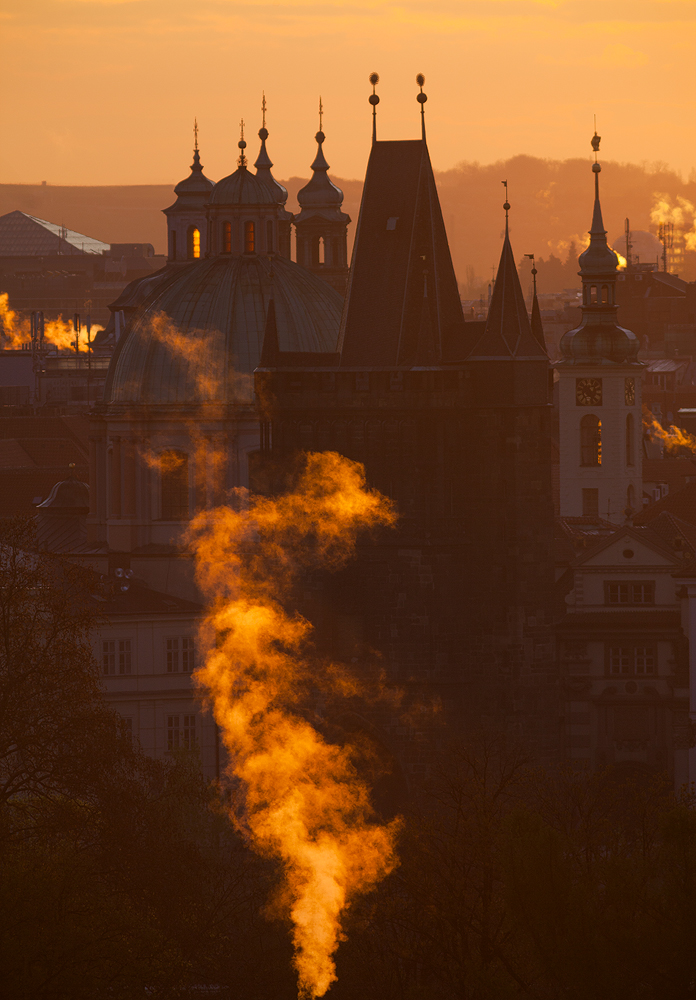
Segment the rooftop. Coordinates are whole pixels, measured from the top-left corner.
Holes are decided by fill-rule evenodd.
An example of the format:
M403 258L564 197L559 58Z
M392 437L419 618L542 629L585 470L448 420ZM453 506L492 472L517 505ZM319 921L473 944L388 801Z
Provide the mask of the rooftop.
M60 254L73 255L102 254L110 250L110 244L106 243L56 224L37 218L17 210L0 217L0 257L45 256Z

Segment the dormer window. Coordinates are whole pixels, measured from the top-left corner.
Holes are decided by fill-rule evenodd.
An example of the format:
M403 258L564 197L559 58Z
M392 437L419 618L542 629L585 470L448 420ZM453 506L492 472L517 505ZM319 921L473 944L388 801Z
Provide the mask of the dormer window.
M244 224L244 245L245 253L255 253L255 223L252 221L246 221Z
M228 220L222 223L222 252L227 254L231 253L232 247L232 233L231 224Z

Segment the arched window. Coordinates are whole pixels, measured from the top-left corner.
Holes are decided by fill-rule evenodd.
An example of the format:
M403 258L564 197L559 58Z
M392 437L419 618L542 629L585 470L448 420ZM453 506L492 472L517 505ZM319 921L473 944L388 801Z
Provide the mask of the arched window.
M325 245L324 238L320 236L319 240L318 251L318 263L322 266L325 262Z
M607 285L602 285L602 304L609 304L609 289Z
M255 253L255 223L252 221L246 221L244 225L244 241L245 253Z
M176 232L174 229L171 233L171 245L170 260L176 260L177 249Z
M635 466L634 436L634 418L632 414L628 414L626 420L626 462L627 466Z
M590 304L597 304L598 300L597 293L597 286L590 286Z
M189 516L189 486L188 455L184 452L173 450L161 452L159 458L161 497L161 520L172 521L188 520Z
M586 466L597 466L601 465L601 421L595 415L589 414L582 418L580 425L581 449L581 465Z
M273 221L269 219L266 224L266 250L271 253L274 249L274 242Z
M194 226L188 228L188 240L187 253L188 259L196 259L200 258L201 249L200 230Z
M222 253L231 253L232 247L232 235L231 224L228 220L222 223Z

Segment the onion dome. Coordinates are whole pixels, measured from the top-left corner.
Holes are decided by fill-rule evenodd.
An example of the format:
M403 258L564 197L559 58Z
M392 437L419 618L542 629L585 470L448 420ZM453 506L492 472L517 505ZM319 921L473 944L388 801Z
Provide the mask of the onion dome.
M181 404L253 402L252 372L259 366L269 301L273 298L280 351L333 353L336 349L343 298L332 287L296 263L278 255L215 256L184 266L168 283L156 287L143 298L115 352L108 372L103 399L106 404ZM153 330L152 316L165 313L179 337L191 343L192 351L173 346Z
M580 268L583 290L582 321L579 327L564 334L560 344L562 356L568 363L636 363L640 345L637 337L630 331L617 325L616 281L618 261L616 253L609 247L603 222L599 194L599 182L600 164L596 161L592 166L595 179L595 196L589 246L579 257ZM600 137L595 133L592 139L592 146L596 157L599 147Z
M37 510L50 510L52 514L63 514L88 513L90 504L89 497L89 484L74 478L69 478L54 485L47 499L37 506Z
M302 211L295 218L295 222L301 222L310 217L317 216L333 220L347 221L347 217L341 211L344 195L340 188L333 184L328 177L329 165L324 156L322 146L325 140L325 134L320 130L316 134L315 138L318 144L318 150L311 167L313 175L309 182L298 193L297 198Z
M242 136L238 143L240 153L237 170L228 176L221 179L215 186L210 197L209 204L219 206L252 205L277 205L277 199L275 193L256 175L249 173L246 162L245 149L247 144L243 137L243 121L242 123Z
M194 129L196 136L190 175L178 183L174 189L177 199L168 209L164 209L164 214L172 213L176 210L197 208L207 203L209 196L215 185L213 181L206 177L203 173L203 168L200 162L200 158L197 139L197 124Z

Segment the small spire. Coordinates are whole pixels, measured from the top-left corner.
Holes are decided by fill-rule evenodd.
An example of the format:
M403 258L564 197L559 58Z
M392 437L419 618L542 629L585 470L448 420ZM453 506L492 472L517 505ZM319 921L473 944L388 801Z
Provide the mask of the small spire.
M288 196L287 190L275 180L271 171L273 164L266 148L266 141L269 135L269 131L266 127L266 118L267 104L264 91L263 91L261 108L262 112L262 127L258 130L258 135L261 142L259 153L255 162L256 176L270 188L279 204L284 205Z
M194 118L194 152L198 152L199 149L198 144L198 131L197 118Z
M599 196L599 174L601 171L601 166L598 162L598 153L600 146L601 138L596 131L596 115L595 118L595 131L591 140L591 144L595 157L595 161L591 167L595 176L595 200L592 224L590 233L605 233L601 211Z
M508 200L508 181L504 179L501 183L505 186L505 202L503 206L505 213L505 231L506 239L509 235L509 223L508 214L511 206Z
M420 89L420 93L418 94L416 99L420 105L421 111L422 140L425 141L426 137L425 126L425 119L424 106L427 100L427 96L423 91L423 86L425 82L425 78L423 74L419 73L416 78L416 81Z
M323 107L321 95L319 97L319 132L323 131L322 125L323 121Z
M240 124L240 139L238 143L238 147L241 150L238 163L240 167L246 167L246 159L244 151L247 145L246 141L244 139L244 121L242 117Z
M533 293L532 308L530 320L531 332L541 347L546 350L544 333L537 293L537 282L536 277L538 272L535 265L535 254L524 254L526 258L530 259L532 263Z
M265 129L266 127L266 106L265 91L262 91L262 128Z
M381 100L375 91L376 85L379 81L379 76L376 72L370 73L369 81L372 85L373 91L368 100L372 107L373 122L372 135L372 141L374 144L377 140L376 121L377 106Z

